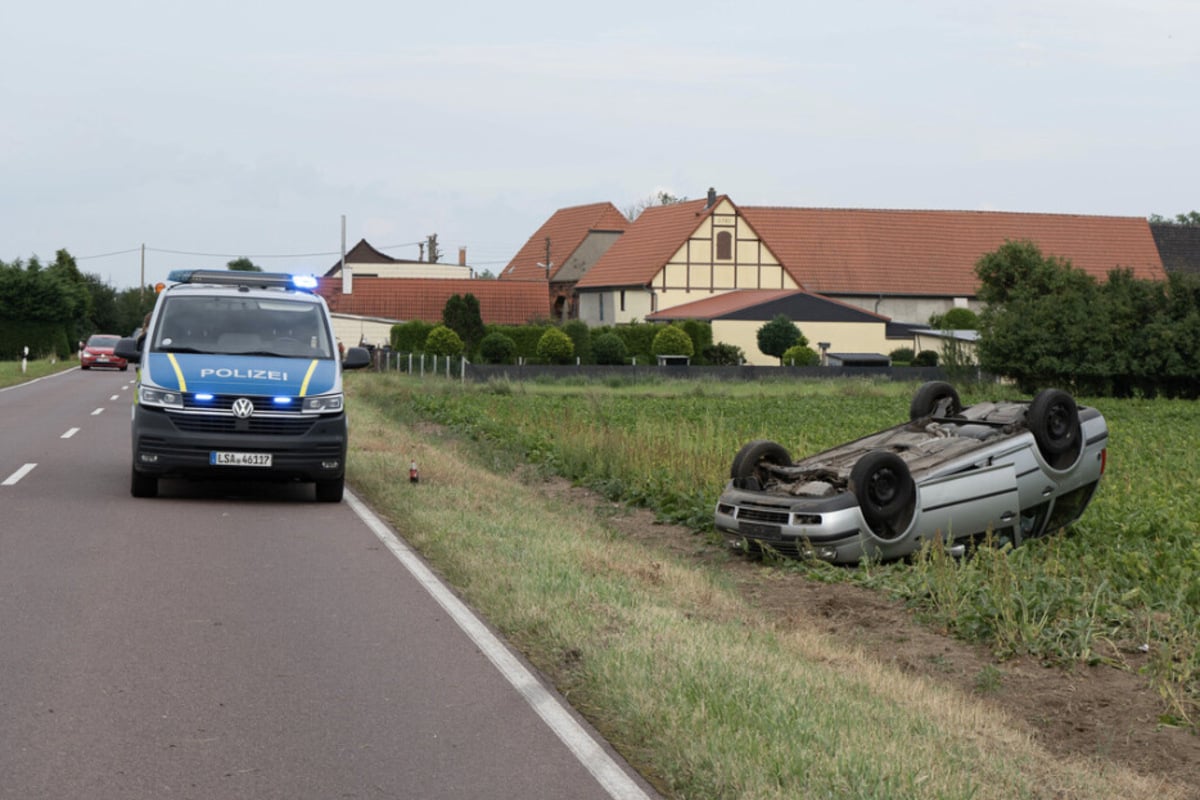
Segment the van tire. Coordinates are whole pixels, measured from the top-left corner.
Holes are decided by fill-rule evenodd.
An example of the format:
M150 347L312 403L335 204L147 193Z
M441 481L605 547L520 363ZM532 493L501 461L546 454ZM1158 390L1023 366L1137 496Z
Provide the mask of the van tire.
M315 484L316 499L318 502L331 503L336 503L341 502L344 492L344 477L328 480L318 480Z
M150 498L157 497L158 493L158 478L152 475L138 472L136 469L131 469L131 496L139 498Z

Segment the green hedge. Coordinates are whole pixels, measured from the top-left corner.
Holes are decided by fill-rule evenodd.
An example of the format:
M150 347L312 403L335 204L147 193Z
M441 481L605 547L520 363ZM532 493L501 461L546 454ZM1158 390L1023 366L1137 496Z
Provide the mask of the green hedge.
M68 358L74 351L74 346L70 340L66 324L62 322L15 320L0 320L0 360L16 360L22 357L24 347L29 346L29 358L40 358L53 354L60 358Z

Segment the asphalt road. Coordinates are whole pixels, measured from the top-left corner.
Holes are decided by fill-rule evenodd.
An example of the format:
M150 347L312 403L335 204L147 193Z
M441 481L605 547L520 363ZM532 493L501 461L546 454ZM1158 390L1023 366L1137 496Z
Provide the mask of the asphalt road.
M311 487L163 482L161 498L140 501L129 496L129 410L134 372L73 371L0 392L0 798L121 798L640 798L653 795L588 727L438 581L353 495L340 505L314 503Z

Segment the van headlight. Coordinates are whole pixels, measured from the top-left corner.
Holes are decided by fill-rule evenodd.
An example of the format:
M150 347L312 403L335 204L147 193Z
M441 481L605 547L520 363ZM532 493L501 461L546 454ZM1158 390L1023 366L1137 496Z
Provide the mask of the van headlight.
M142 386L138 390L138 397L139 403L146 406L183 409L183 396L181 392Z
M334 413L342 411L343 407L343 393L335 393L304 398L302 409L304 413Z

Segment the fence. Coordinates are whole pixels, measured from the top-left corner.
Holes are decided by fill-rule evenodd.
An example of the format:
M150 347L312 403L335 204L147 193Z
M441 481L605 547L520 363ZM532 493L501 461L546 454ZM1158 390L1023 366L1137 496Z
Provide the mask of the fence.
M863 367L701 366L688 364L656 365L560 365L538 364L498 365L472 363L461 357L450 357L376 349L374 353L374 368L378 371L394 371L420 376L450 378L463 381L482 382L507 380L515 382L572 378L598 381L619 380L631 382L670 379L698 379L740 381L829 379L854 377L917 382L948 379L946 371L939 367Z

